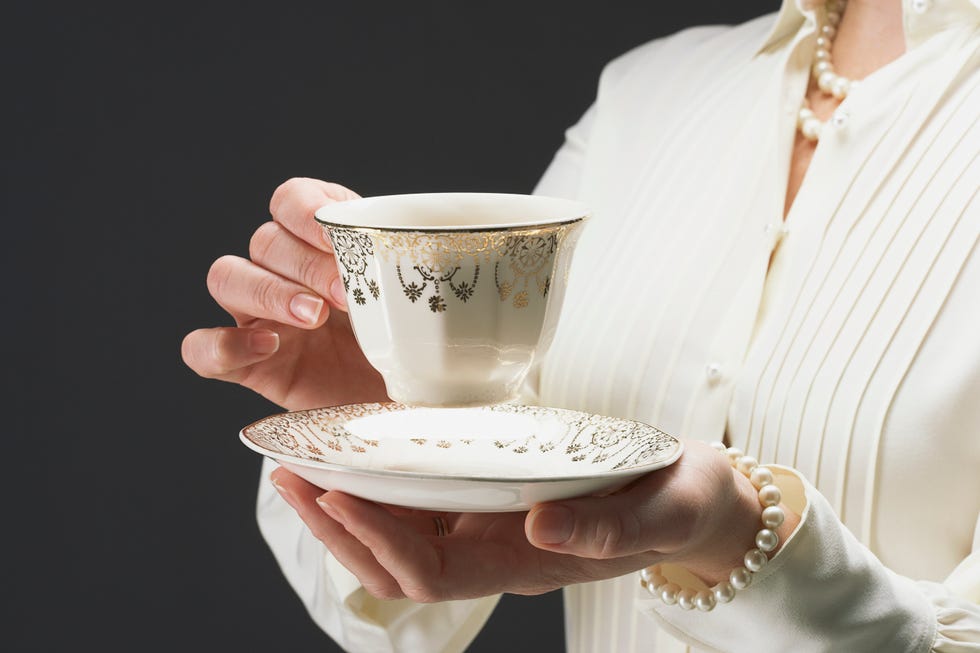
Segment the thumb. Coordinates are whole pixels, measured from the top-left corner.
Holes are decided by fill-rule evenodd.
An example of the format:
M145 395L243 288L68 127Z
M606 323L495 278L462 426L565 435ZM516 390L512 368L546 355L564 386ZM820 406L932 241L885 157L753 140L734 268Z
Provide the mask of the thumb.
M611 497L603 497L557 503L539 504L530 511L525 522L525 531L528 541L537 548L594 559L605 559L630 555L651 549L644 536L646 530L639 517L630 507Z
M607 559L634 555L654 551L661 553L673 552L683 547L690 537L697 521L697 498L677 490L677 477L683 465L676 463L670 467L650 473L618 492L605 496L595 496L535 505L525 520L525 534L530 543L540 549L595 559Z

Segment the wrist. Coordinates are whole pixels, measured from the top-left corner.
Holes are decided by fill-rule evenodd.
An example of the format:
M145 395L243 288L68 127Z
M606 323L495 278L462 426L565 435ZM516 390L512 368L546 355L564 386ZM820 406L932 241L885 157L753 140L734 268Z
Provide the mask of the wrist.
M751 548L760 523L762 509L758 500L758 493L747 478L735 470L730 469L736 489L734 501L724 509L712 536L697 556L683 563L688 570L711 585L728 579L731 570L743 564L742 558L746 550Z
M760 489L745 472L730 466L728 470L734 483L733 500L723 503L712 533L698 549L685 556L676 558L676 562L709 585L729 580L732 569L744 566L746 552L757 547L756 538L763 526L763 512L766 507L760 497ZM782 523L770 528L777 536L776 547L765 553L768 560L776 555L799 523L800 517L781 502L777 504L784 516Z

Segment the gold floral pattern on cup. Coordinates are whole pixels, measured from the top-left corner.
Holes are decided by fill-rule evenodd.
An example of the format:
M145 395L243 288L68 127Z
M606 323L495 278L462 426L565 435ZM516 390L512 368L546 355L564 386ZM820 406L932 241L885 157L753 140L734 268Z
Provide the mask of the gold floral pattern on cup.
M476 233L435 234L424 232L384 232L371 229L332 227L330 233L345 289L355 304L364 305L370 299L379 300L382 292L370 264L375 254L384 262L394 262L402 293L409 302L426 304L432 313L442 313L448 309L447 297L451 296L464 304L481 290L481 275L487 291L490 282L480 266L492 265L494 289L501 302L509 301L516 310L529 306L531 292L545 299L551 288L556 252L573 226L557 225L553 227ZM425 302L419 301L428 293Z

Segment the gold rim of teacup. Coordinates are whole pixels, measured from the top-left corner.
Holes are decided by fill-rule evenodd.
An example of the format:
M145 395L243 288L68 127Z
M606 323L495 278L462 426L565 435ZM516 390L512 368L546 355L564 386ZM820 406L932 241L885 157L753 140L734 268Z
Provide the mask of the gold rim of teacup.
M316 221L321 225L327 227L345 229L353 231L381 233L390 232L425 233L429 234L446 233L475 233L498 232L518 232L524 234L532 234L578 223L590 218L589 214L557 222L551 222L532 225L527 223L511 226L462 226L458 227L450 226L428 227L411 226L403 227L390 227L356 226L348 224L331 222L315 217Z
M427 193L373 196L328 204L316 210L314 216L315 221L325 227L345 229L362 232L382 233L389 232L402 232L431 234L444 233L472 233L505 232L534 233L572 225L582 222L591 217L591 211L579 201L555 197L501 193ZM570 206L576 206L581 211L568 218L558 219L536 219L512 220L510 224L444 225L433 226L419 225L393 225L389 226L361 225L322 218L320 213L342 210L343 205L365 201L420 199L440 195L475 198L482 196L488 198L518 198L536 201L564 203Z

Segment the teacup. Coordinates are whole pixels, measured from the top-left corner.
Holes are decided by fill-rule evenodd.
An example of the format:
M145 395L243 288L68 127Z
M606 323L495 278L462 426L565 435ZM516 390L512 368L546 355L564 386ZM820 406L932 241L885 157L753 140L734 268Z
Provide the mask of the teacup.
M383 375L390 399L407 405L445 407L491 405L515 399L535 358L543 355L553 338L575 242L589 213L584 205L568 200L536 196L472 193L440 193L373 197L331 204L316 211L316 219L329 235L347 294L349 314L359 343L368 361Z

